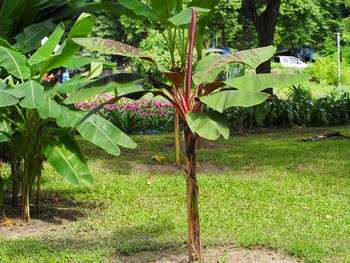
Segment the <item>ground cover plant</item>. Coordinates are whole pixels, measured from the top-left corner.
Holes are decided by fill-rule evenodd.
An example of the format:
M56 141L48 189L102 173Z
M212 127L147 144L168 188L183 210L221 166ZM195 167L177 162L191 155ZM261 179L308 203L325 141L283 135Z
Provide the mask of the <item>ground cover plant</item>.
M298 141L303 137L310 137L338 130L343 134L350 135L350 126L323 129L285 129L259 130L244 137L231 137L227 140L220 139L216 142L207 142L204 149L198 151L198 183L201 189L200 201L202 234L204 250L208 247L216 248L228 246L252 248L260 246L273 248L295 256L294 263L299 258L308 263L344 263L350 260L349 210L350 174L350 140L334 140L302 143ZM171 164L175 161L173 134L163 135L137 135L131 136L139 146L138 151L123 149L120 157L114 157L79 138L77 140L94 176L95 184L94 188L85 187L75 188L66 184L50 165L44 162L42 188L43 210L40 216L35 214L31 225L20 226L23 222L6 210L6 215L14 224L3 223L0 227L0 257L2 262L83 262L170 262L173 257L183 252L187 233L184 207L187 199L183 193L185 186L182 169ZM5 183L9 183L10 167L5 163L1 170ZM149 159L156 154L166 156L165 163L160 164ZM215 262L224 257L225 253L223 249L217 256Z

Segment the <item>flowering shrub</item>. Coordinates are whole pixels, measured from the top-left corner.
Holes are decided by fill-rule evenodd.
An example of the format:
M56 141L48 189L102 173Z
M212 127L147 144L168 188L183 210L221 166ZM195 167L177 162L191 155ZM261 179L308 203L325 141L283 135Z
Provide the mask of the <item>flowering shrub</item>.
M136 133L140 134L145 133L149 134L163 132L169 132L173 131L173 118L174 110L171 104L160 100L154 99L131 100L127 98L123 98L115 104L107 104L100 110L99 114L113 123L127 134ZM94 96L85 101L76 105L77 108L84 111L89 111L95 108L101 104L113 98L113 95L104 94L100 95Z

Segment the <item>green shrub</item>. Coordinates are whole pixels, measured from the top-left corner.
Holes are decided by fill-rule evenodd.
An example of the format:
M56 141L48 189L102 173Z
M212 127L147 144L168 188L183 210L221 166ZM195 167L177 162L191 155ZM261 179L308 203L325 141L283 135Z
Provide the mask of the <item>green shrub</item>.
M305 72L313 75L318 83L325 84L333 85L338 86L338 63L337 56L338 55L335 54L317 59L315 63L309 65L305 70ZM341 83L347 83L350 79L350 69L347 65L345 60L341 64Z
M267 101L259 105L241 110L238 108L231 108L225 112L229 120L230 128L236 130L238 129L240 115L242 115L244 127L246 129L251 129L255 127L277 127L310 126L344 125L350 122L350 97L349 93L344 93L338 97L335 93L325 97L317 99L313 99L310 90L304 88L300 86L291 88L291 93L287 100L279 99L276 95L274 99Z

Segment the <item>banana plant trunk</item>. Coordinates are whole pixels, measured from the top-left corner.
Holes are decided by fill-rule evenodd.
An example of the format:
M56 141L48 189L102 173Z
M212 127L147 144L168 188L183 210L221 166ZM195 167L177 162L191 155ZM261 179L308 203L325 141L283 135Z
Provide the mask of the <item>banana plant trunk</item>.
M188 125L184 123L185 139L185 149L186 171L187 198L188 225L188 235L189 257L189 262L197 261L202 262L202 253L200 233L199 211L198 206L198 186L196 176L196 144L197 136L193 134Z
M19 190L18 183L20 176L20 171L22 167L22 161L18 155L17 155L13 146L11 144L11 164L12 184L12 204L13 208L17 208L18 206L18 196Z
M180 133L180 129L179 118L179 114L176 109L174 113L174 122L175 132L174 130L175 136L175 149L176 163L177 165L181 165L181 156Z

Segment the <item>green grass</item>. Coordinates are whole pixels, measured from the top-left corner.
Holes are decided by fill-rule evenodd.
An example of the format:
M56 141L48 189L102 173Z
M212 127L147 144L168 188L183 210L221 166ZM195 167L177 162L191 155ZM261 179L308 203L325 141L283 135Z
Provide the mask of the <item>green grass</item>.
M226 173L198 174L200 194L199 200L202 241L205 246L235 245L241 247L249 247L264 246L290 253L308 262L350 262L350 140L334 140L302 143L297 141L303 136L319 135L327 131L323 129L313 133L309 130L273 130L269 133L249 134L245 137L231 137L228 141L220 140L216 143L226 146L214 149L197 151L199 161L230 167ZM105 262L119 255L132 254L139 251L148 250L179 249L185 244L187 239L185 187L185 181L182 174L151 174L154 178L149 186L146 179L150 174L135 174L131 169L130 162L151 164L150 157L156 154L165 156L168 162L174 161L174 153L168 149L173 140L171 135L133 136L138 145L138 150L124 150L119 158L113 157L85 142L80 142L94 176L95 184L93 188L82 187L74 188L66 184L49 165L45 165L43 184L43 194L53 197L57 195L79 212L78 220L59 227L59 231L52 231L46 234L13 240L0 239L0 262L70 262ZM350 127L338 127L326 130L336 130L350 136ZM249 166L250 170L245 170L244 166ZM4 171L8 173L8 166Z
M314 83L311 82L306 85L303 85L309 89L313 97L316 98L324 97L331 94L333 92L338 92L338 87L330 85L326 85ZM274 93L278 95L278 97L286 99L291 93L290 88L288 87L281 87L279 88L274 88ZM344 84L340 87L342 88L342 92L346 92L350 93L350 84Z

